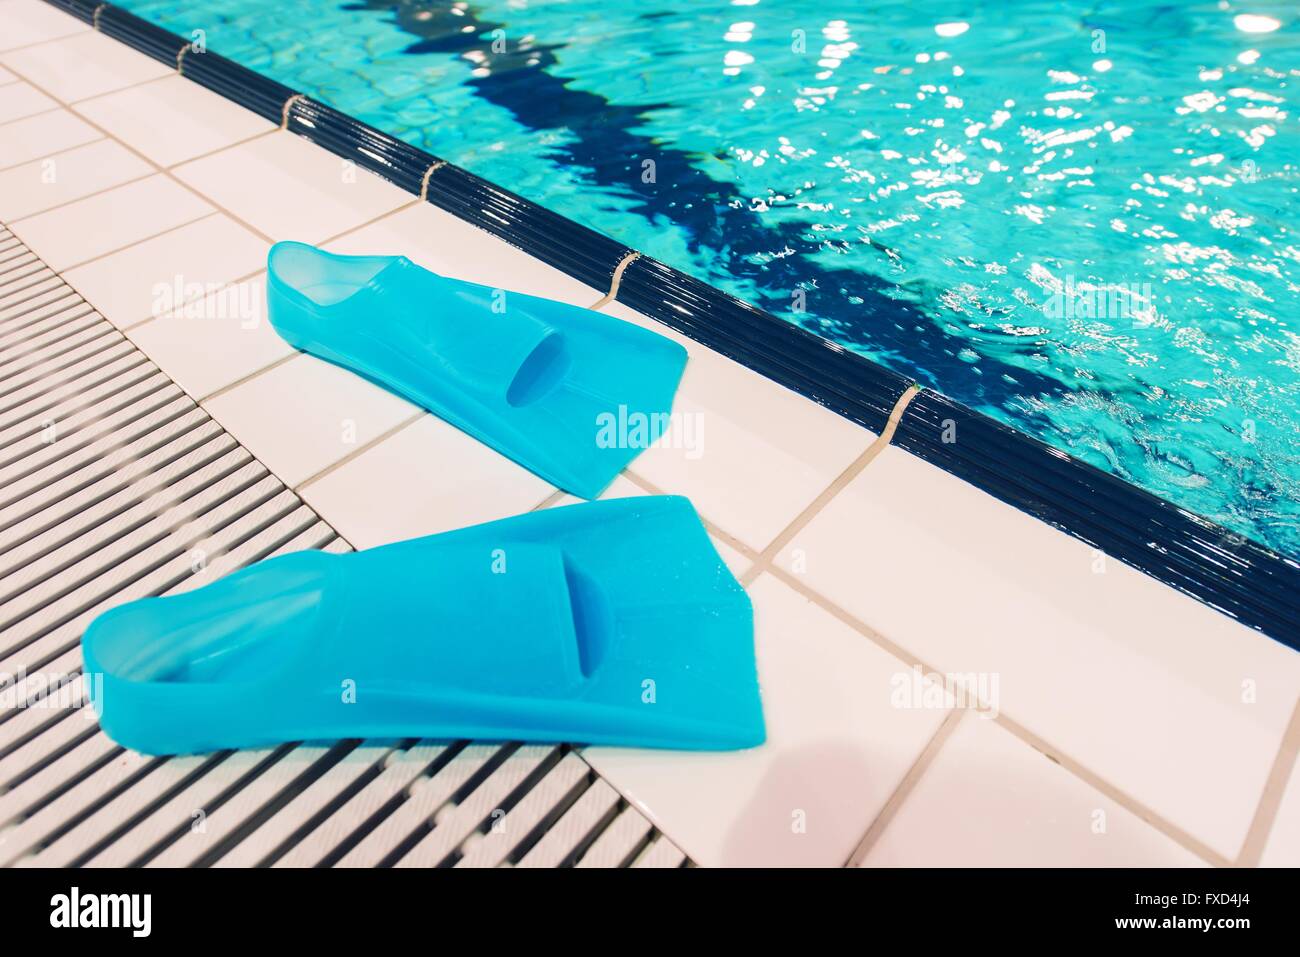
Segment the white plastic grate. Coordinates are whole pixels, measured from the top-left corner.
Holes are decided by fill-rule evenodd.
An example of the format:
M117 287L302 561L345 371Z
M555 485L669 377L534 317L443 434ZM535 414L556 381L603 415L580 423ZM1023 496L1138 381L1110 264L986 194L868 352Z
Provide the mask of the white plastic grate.
M310 548L345 551L351 547L9 231L0 225L0 696L0 864L12 866L686 866L686 857L566 746L406 741L351 741L157 759L121 749L100 732L87 702L79 645L82 630L100 611L134 598L183 591L270 555Z

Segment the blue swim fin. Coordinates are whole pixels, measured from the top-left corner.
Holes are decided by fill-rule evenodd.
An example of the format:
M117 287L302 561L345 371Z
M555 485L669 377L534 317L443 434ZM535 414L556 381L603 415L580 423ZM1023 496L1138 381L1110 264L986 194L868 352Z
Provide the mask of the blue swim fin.
M486 287L437 275L400 256L340 256L295 241L273 245L268 258L268 316L275 330L292 346L346 367L421 405L562 489L585 498L596 498L622 469L665 430L686 357L683 346L646 329L591 310L533 296Z
M103 677L90 685L102 727L119 744L150 754L190 753L301 740L403 737L593 743L687 749L739 749L761 744L765 735L754 657L752 611L748 596L722 562L687 498L656 496L612 500L534 512L473 527L345 555L308 551L268 559L191 592L130 602L98 616L82 638L85 672Z

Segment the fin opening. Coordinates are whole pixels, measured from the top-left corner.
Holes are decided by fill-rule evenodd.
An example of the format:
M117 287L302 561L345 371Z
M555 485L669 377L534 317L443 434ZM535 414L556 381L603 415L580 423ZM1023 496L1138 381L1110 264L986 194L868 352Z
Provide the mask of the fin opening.
M193 620L169 629L160 629L157 619L163 612L162 603L169 604L168 615L189 596L181 596L128 607L101 622L94 635L95 660L104 670L123 680L138 682L185 683L250 681L281 668L286 659L300 651L297 638L311 635L313 619L322 597L318 588L269 597L220 616L205 614L206 608L196 606Z
M530 405L542 399L553 391L566 374L571 363L571 357L565 343L563 335L555 332L547 332L520 364L507 389L506 398L509 405L519 407Z

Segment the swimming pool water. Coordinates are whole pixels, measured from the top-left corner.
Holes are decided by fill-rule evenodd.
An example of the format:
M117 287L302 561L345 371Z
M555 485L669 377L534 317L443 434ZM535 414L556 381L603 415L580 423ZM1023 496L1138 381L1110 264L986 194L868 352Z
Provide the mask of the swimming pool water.
M1292 226L1300 183L1300 12L1293 2L900 2L740 0L671 5L613 0L435 2L208 0L119 0L129 10L185 36L199 29L208 47L877 361L1285 554L1300 555L1300 247Z

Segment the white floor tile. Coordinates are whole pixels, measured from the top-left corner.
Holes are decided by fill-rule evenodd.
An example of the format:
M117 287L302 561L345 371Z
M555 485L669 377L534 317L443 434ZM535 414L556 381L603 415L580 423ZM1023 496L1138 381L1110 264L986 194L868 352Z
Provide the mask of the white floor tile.
M1300 761L1297 761L1292 770L1289 781L1269 834L1260 862L1260 866L1299 868L1300 864Z
M997 867L1119 867L1123 866L1180 867L1205 866L1205 862L993 722L968 711L864 857L863 866Z
M148 175L152 170L150 166L115 142L105 139L24 164L0 172L0 218L11 224L16 220Z
M58 102L23 81L19 81L0 86L0 122L7 122L51 110L59 106Z
M18 222L11 227L52 269L61 270L205 216L213 211L210 205L167 177L156 175L108 190ZM106 296L106 305L117 306L101 280L94 288ZM163 279L169 282L173 276L167 275ZM147 310L138 319L150 315Z
M1000 709L1069 757L1228 858L1236 858L1300 688L1300 656L1082 543L893 446L886 449L799 534L777 560L811 587L941 672L998 675Z
M8 0L0 10L4 25L3 32L0 36L0 51L5 51L32 44L89 31L90 26L40 0Z
M210 414L290 487L294 487L418 412L414 406L342 368L302 354L202 403Z
M555 491L548 483L433 415L426 415L301 490L303 498L355 547L364 548L504 518L533 509Z
M172 68L132 49L120 41L92 32L86 32L60 40L10 52L0 55L5 65L53 96L67 103L116 90L174 72Z
M637 457L628 468L664 492L688 495L703 515L756 551L762 550L875 439L874 435L737 363L701 347L690 349L690 357L673 406L673 425L656 446Z
M250 275L265 267L268 243L224 215L217 212L66 272L64 278L111 322L119 328L162 315L225 284ZM202 210L203 203L165 179L172 191L188 196L190 209Z
M77 103L76 110L162 167L166 167L231 145L273 129L274 125L246 109L180 76L173 76Z
M294 350L279 336L265 319L265 274L249 280L225 286L166 315L128 330L127 336L191 396L200 400L245 378L292 354Z
M583 756L694 860L706 866L842 866L947 714L945 708L897 707L895 687L908 676L904 664L767 574L749 589L755 606L756 650L769 740L758 748L735 752L683 752L589 747Z
M18 77L6 68L0 66L0 85L4 85L18 81Z
M295 240L315 243L366 222L413 200L411 195L294 134L278 132L176 167L175 174L223 207L275 240Z
M102 134L67 110L57 109L23 118L0 126L0 170L55 154L100 139Z
M376 254L400 254L437 273L484 285L553 299L586 307L601 297L606 290L597 291L501 240L427 203L423 203L403 210L340 238L328 245L332 252L353 255Z

